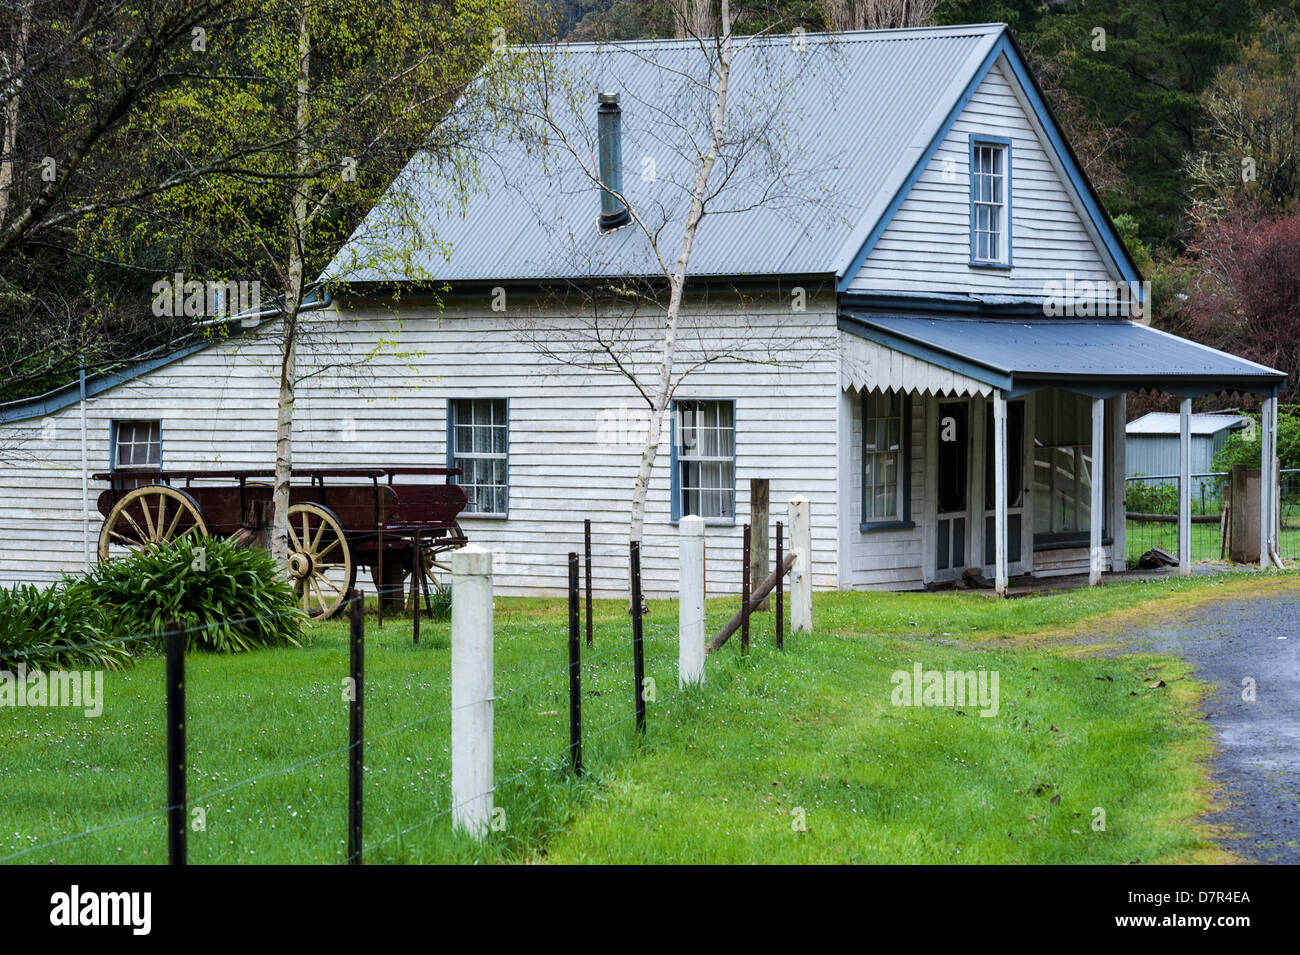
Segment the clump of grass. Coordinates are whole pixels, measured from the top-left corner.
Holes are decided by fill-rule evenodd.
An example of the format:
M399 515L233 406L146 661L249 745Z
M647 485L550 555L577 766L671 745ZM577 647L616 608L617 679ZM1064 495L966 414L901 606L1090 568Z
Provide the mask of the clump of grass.
M112 620L112 630L119 635L158 635L173 620L189 630L187 648L217 652L241 652L261 647L302 646L304 614L299 608L292 588L269 553L257 548L241 548L229 539L179 539L171 544L100 565L84 580L84 588Z
M10 590L0 590L0 669L11 669L23 663L29 669L81 668L100 669L117 669L129 663L130 653L122 644L110 645L101 643L112 636L112 622L102 607L82 583L68 578L46 589L28 585L16 585Z

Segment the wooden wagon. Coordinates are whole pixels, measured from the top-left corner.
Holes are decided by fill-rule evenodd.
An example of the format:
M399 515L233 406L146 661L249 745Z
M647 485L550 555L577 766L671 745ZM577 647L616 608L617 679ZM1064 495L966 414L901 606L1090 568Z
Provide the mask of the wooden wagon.
M355 583L358 567L369 568L380 599L401 604L410 574L413 609L422 589L427 603L429 592L439 585L438 574L446 570L441 555L468 542L456 519L468 501L462 487L450 482L459 469L392 467L293 470L292 478L309 480L290 484L288 573L305 611L320 619L334 615ZM274 473L270 471L226 470L162 471L128 471L94 474L111 485L98 497L98 508L104 519L97 542L100 562L188 536L232 537L249 546L269 547ZM442 482L416 480L438 476Z

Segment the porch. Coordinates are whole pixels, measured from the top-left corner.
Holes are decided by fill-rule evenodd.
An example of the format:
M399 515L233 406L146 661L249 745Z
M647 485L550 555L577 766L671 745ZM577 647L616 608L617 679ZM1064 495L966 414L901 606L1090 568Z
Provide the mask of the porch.
M1276 393L1283 373L1128 321L902 315L863 309L840 312L841 379L850 431L841 500L857 507L858 521L844 520L841 531L850 574L863 563L853 550L905 550L900 543L909 533L917 577L924 586L956 579L973 568L989 576L998 595L1008 595L1011 580L1086 573L1089 585L1125 569L1124 431L1127 393L1141 389L1165 390L1181 397L1178 573L1191 575L1190 420L1192 397L1223 391L1255 394L1263 398L1263 475L1260 488L1261 566L1277 561Z

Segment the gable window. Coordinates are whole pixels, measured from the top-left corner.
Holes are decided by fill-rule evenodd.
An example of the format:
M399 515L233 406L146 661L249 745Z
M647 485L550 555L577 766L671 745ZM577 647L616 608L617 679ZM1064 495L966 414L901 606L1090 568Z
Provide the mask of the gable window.
M505 517L508 511L508 401L504 399L449 399L447 456L448 467L461 469L462 473L453 480L464 488L467 496L466 515Z
M682 400L675 402L674 431L674 457L672 477L673 520L683 515L697 515L708 522L727 523L735 521L735 404L729 400Z
M892 391L866 393L862 400L863 429L862 436L862 530L895 526L910 522L910 496L908 478L910 474L910 399L905 395Z
M1011 262L1010 203L1010 141L972 138L970 161L970 217L971 265L1009 266Z

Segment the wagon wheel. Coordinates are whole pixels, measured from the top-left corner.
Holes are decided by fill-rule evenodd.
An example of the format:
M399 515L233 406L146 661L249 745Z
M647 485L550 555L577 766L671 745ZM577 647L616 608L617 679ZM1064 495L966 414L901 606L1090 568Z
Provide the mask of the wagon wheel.
M338 611L355 582L355 566L344 528L334 513L327 508L313 503L298 503L290 506L288 512L288 527L290 551L289 562L290 578L304 612L317 619L328 619Z
M124 547L133 552L146 551L184 537L207 537L208 531L198 502L186 492L166 485L148 485L131 490L114 505L102 525L98 542L98 559L102 564L112 558L114 548Z
M411 608L409 580L411 575L410 560L409 555L401 558L387 557L385 561L385 569L391 577L386 587L389 593L398 592L403 594L404 612L409 612ZM451 572L449 565L438 561L432 544L428 541L421 540L422 564L426 592L432 594L444 586L438 575ZM371 565L371 576L377 592L382 592L386 589L380 579L378 562Z

